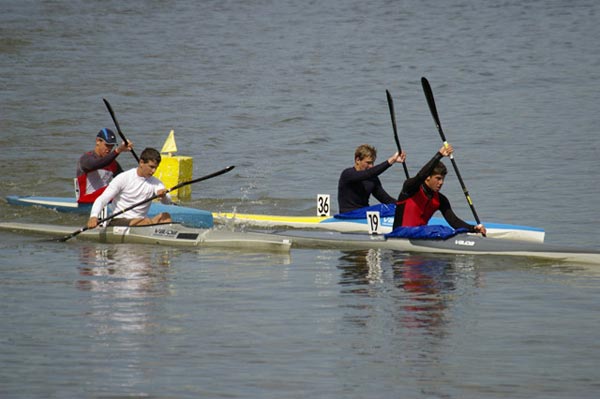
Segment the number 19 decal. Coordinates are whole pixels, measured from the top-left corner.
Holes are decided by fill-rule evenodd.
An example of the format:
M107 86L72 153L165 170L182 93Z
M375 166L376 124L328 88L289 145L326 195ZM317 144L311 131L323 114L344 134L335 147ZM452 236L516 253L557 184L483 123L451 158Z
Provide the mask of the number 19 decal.
M330 215L330 195L328 194L318 194L317 197L317 215L323 217L329 217Z
M380 234L380 213L377 211L370 211L366 213L367 218L367 222L369 229L369 234Z

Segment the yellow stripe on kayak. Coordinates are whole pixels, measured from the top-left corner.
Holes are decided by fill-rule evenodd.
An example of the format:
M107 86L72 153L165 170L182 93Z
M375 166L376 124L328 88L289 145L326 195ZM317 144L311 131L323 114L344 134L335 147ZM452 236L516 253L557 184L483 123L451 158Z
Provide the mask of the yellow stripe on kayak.
M219 219L230 219L254 221L276 222L281 223L302 223L317 224L325 220L329 217L325 217L315 216L314 217L308 216L286 216L272 215L250 214L226 213L222 213L213 213L213 217Z

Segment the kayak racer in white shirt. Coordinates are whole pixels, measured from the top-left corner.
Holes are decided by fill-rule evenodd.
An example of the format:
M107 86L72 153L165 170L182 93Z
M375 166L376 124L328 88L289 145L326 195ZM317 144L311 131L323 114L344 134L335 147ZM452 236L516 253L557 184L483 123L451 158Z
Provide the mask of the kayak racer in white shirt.
M138 167L119 174L111 181L104 192L94 201L87 225L88 228L96 228L100 214L106 205L112 201L113 214L138 203L157 195L161 198L161 202L165 204L171 204L172 200L163 183L157 178L153 176L161 161L161 154L155 148L147 148L141 153ZM163 212L151 218L146 217L152 202L148 201L112 219L109 225L130 226L137 226L162 223L168 223L172 221L170 213Z

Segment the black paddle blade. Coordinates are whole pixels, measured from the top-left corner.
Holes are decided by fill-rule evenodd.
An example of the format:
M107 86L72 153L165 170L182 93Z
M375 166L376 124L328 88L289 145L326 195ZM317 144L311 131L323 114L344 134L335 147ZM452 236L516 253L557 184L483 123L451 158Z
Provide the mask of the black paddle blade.
M396 121L394 105L392 97L389 91L387 90L386 89L386 93L389 109L390 115L393 129L394 137L398 151L401 152L401 147L398 136L397 132L397 128Z
M445 143L446 140L441 124L436 105L431 87L428 81L425 77L422 77L421 81L425 96L431 113L439 133Z
M105 104L117 129L117 131L119 135L125 143L129 142L126 138L122 131L121 132L120 126L117 120L114 112L110 104L107 100L103 98L103 101ZM139 158L133 149L132 148L131 152L134 157L135 158L137 163L139 163Z
M87 226L85 227L83 227L76 231L64 237L57 239L48 240L48 241L61 242L65 242L74 237L87 230L88 230Z
M402 151L397 131L395 112L393 100L390 93L387 89L386 94L389 108L392 125L393 129L394 137L398 152L401 153ZM402 165L407 179L409 178L409 173L405 161Z

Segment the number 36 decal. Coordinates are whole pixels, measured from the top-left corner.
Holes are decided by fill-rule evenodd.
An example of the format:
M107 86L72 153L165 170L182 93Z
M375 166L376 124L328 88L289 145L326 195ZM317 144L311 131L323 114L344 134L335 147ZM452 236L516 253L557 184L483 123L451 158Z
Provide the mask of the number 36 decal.
M318 194L317 197L317 215L320 216L324 216L329 217L330 215L330 195L328 194Z

